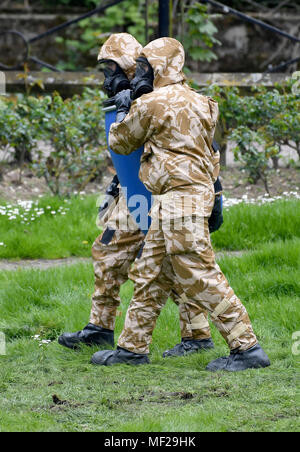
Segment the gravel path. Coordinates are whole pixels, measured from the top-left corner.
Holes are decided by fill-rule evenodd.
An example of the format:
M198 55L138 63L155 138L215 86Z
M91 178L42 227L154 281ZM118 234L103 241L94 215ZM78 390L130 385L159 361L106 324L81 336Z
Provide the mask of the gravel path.
M74 258L69 258L50 260L45 259L31 260L22 260L16 261L4 260L0 260L0 270L10 270L15 271L19 269L34 269L45 270L56 267L74 265L80 263L92 263L92 258L86 258L72 257ZM230 257L239 257L243 255L246 251L226 251L222 252L218 252L215 258L220 259L227 256Z

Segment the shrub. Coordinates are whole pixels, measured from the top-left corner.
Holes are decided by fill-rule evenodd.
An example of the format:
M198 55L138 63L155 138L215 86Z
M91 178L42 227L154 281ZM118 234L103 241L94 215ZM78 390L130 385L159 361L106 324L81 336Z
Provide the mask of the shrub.
M182 14L182 19L185 23L181 25L181 32L182 36L178 38L181 39L185 48L186 54L190 56L195 61L205 61L209 62L217 59L217 56L212 49L214 45L221 45L221 42L216 39L215 35L218 31L211 19L211 15L207 13L207 6L197 2L187 6L186 7L186 12Z
M37 142L37 134L36 130L32 125L32 114L34 113L34 109L30 109L26 102L19 102L15 103L10 100L6 105L2 100L0 107L0 144L3 149L4 146L4 160L16 160L20 169L19 174L19 181L21 184L22 172L26 161L31 161L31 152L35 149Z
M101 103L102 96L99 91L95 98L86 93L82 97L75 96L71 99L63 100L59 93L54 93L52 97L48 96L40 99L41 108L40 109L41 117L38 125L40 136L50 143L52 149L48 155L41 148L34 164L38 176L43 176L52 193L56 195L69 195L76 191L81 191L100 171L105 160L104 150L106 149L103 117Z
M241 162L243 166L242 168L248 172L248 178L249 182L255 184L260 179L263 181L266 192L270 195L268 184L268 171L269 167L268 163L270 158L278 155L279 151L278 147L275 146L271 147L267 147L262 135L258 132L251 130L249 127L241 126L231 132L231 136L230 134L231 139L235 141L236 145L234 149L234 157Z
M70 99L63 100L59 93L55 93L51 96L36 97L20 95L15 102L9 101L0 105L0 144L15 153L20 152L20 158L18 162L21 171L25 163L25 156L28 155L28 160L32 161L32 167L37 177L44 177L47 184L53 194L62 196L66 196L84 189L88 182L100 173L107 155L103 152L106 148L106 143L101 101L104 95L99 91L86 90L83 96L75 96Z

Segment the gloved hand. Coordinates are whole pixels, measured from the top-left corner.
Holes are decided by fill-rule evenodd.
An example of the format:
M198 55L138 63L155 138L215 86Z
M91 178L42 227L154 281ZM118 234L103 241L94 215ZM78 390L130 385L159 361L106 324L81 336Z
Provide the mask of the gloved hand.
M128 113L130 109L132 101L132 91L128 89L122 91L115 96L115 104L117 108L117 113L116 122L120 123L121 122L123 121L125 117Z
M109 186L106 191L106 195L104 199L104 200L99 208L99 218L101 219L105 213L107 209L111 204L113 200L119 196L119 187L118 189L119 181L118 176L116 175Z
M215 197L215 201L211 216L209 219L209 229L210 233L217 231L221 226L223 223L223 212L222 191L222 186L220 181L218 177L214 185L215 193L216 193Z

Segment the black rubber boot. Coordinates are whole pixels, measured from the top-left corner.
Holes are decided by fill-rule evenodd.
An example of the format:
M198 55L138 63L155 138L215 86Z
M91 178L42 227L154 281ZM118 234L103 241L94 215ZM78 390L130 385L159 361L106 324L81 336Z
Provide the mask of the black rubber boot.
M172 357L183 356L188 354L195 353L200 351L212 349L214 348L214 344L211 338L209 339L198 340L190 339L182 339L182 340L180 344L176 344L172 349L168 350L163 353L163 357Z
M264 368L270 366L270 362L268 357L264 351L258 343L255 346L245 351L239 351L239 349L234 350L230 353L229 357L220 358L211 362L205 369L212 372L221 371L236 372L256 368Z
M59 344L66 347L71 349L75 349L79 348L81 344L90 346L97 345L106 345L114 346L114 331L103 328L89 323L84 329L75 333L65 333L61 335L58 339Z
M129 351L118 346L116 350L110 350L100 351L96 353L92 356L91 363L97 365L103 365L108 366L116 364L126 364L135 365L148 364L150 363L148 355L137 354Z

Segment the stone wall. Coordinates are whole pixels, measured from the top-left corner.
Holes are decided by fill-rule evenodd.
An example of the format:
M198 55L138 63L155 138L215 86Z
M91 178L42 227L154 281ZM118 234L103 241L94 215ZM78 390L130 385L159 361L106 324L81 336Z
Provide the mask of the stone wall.
M40 72L31 72L26 79L26 83L33 86L32 91L38 93L51 93L56 90L60 92L63 96L69 96L75 94L79 94L83 91L84 87L88 87L92 88L101 86L103 83L103 74L98 72L91 72L80 73L66 72L59 73L55 72L50 73ZM215 84L219 86L235 86L240 88L242 92L250 92L252 87L256 85L264 86L268 88L272 88L278 83L284 83L289 77L289 75L280 73L272 74L222 73L190 73L189 78L197 83L201 88L211 84ZM25 85L24 74L12 71L8 71L3 73L6 83L6 93L25 92ZM43 90L38 86L43 85Z
M300 45L253 25L248 24L233 16L221 14L220 17L214 19L219 31L217 38L222 42L222 46L213 49L218 54L219 59L210 63L193 63L187 58L194 71L199 72L262 72L266 70L269 62L279 64L283 61L300 55ZM0 30L16 29L20 31L30 38L70 19L77 17L81 11L69 12L59 11L55 13L41 13L2 11L0 5ZM58 44L54 41L56 37L80 39L81 29L77 24L59 34L39 41L32 46L32 55L44 60L51 64L56 65L65 58L65 51L63 43ZM281 13L271 19L265 15L250 14L295 35L300 36L300 16L294 16L290 14ZM11 49L3 44L3 39L0 38L0 58L12 61L19 49ZM84 68L93 66L98 48L80 62Z
M43 33L52 28L78 16L78 14L67 14L62 12L54 14L52 13L45 14L37 13L11 13L13 12L1 13L0 7L0 30L15 30L19 31L25 35L28 40L39 34ZM80 30L78 26L74 26L66 31L47 37L31 45L31 54L36 57L56 66L59 61L63 61L65 53L64 46L55 42L57 36L65 38L71 33L74 34L74 39L78 39L80 35ZM4 60L4 64L13 65L15 60L15 54L23 50L16 41L16 49L12 45L12 41L9 37L4 40L0 36L0 62ZM37 68L33 65L32 70Z
M267 71L269 64L277 65L283 62L300 56L300 45L255 25L243 22L239 19L228 15L223 15L214 21L219 31L217 37L222 44L221 46L216 46L214 50L219 59L208 64L195 65L195 69L202 67L204 72L248 72L255 73ZM284 14L277 15L272 20L268 20L268 16L260 14L250 14L254 17L270 24L300 38L300 16L296 16ZM295 71L297 69L294 67L289 69Z

